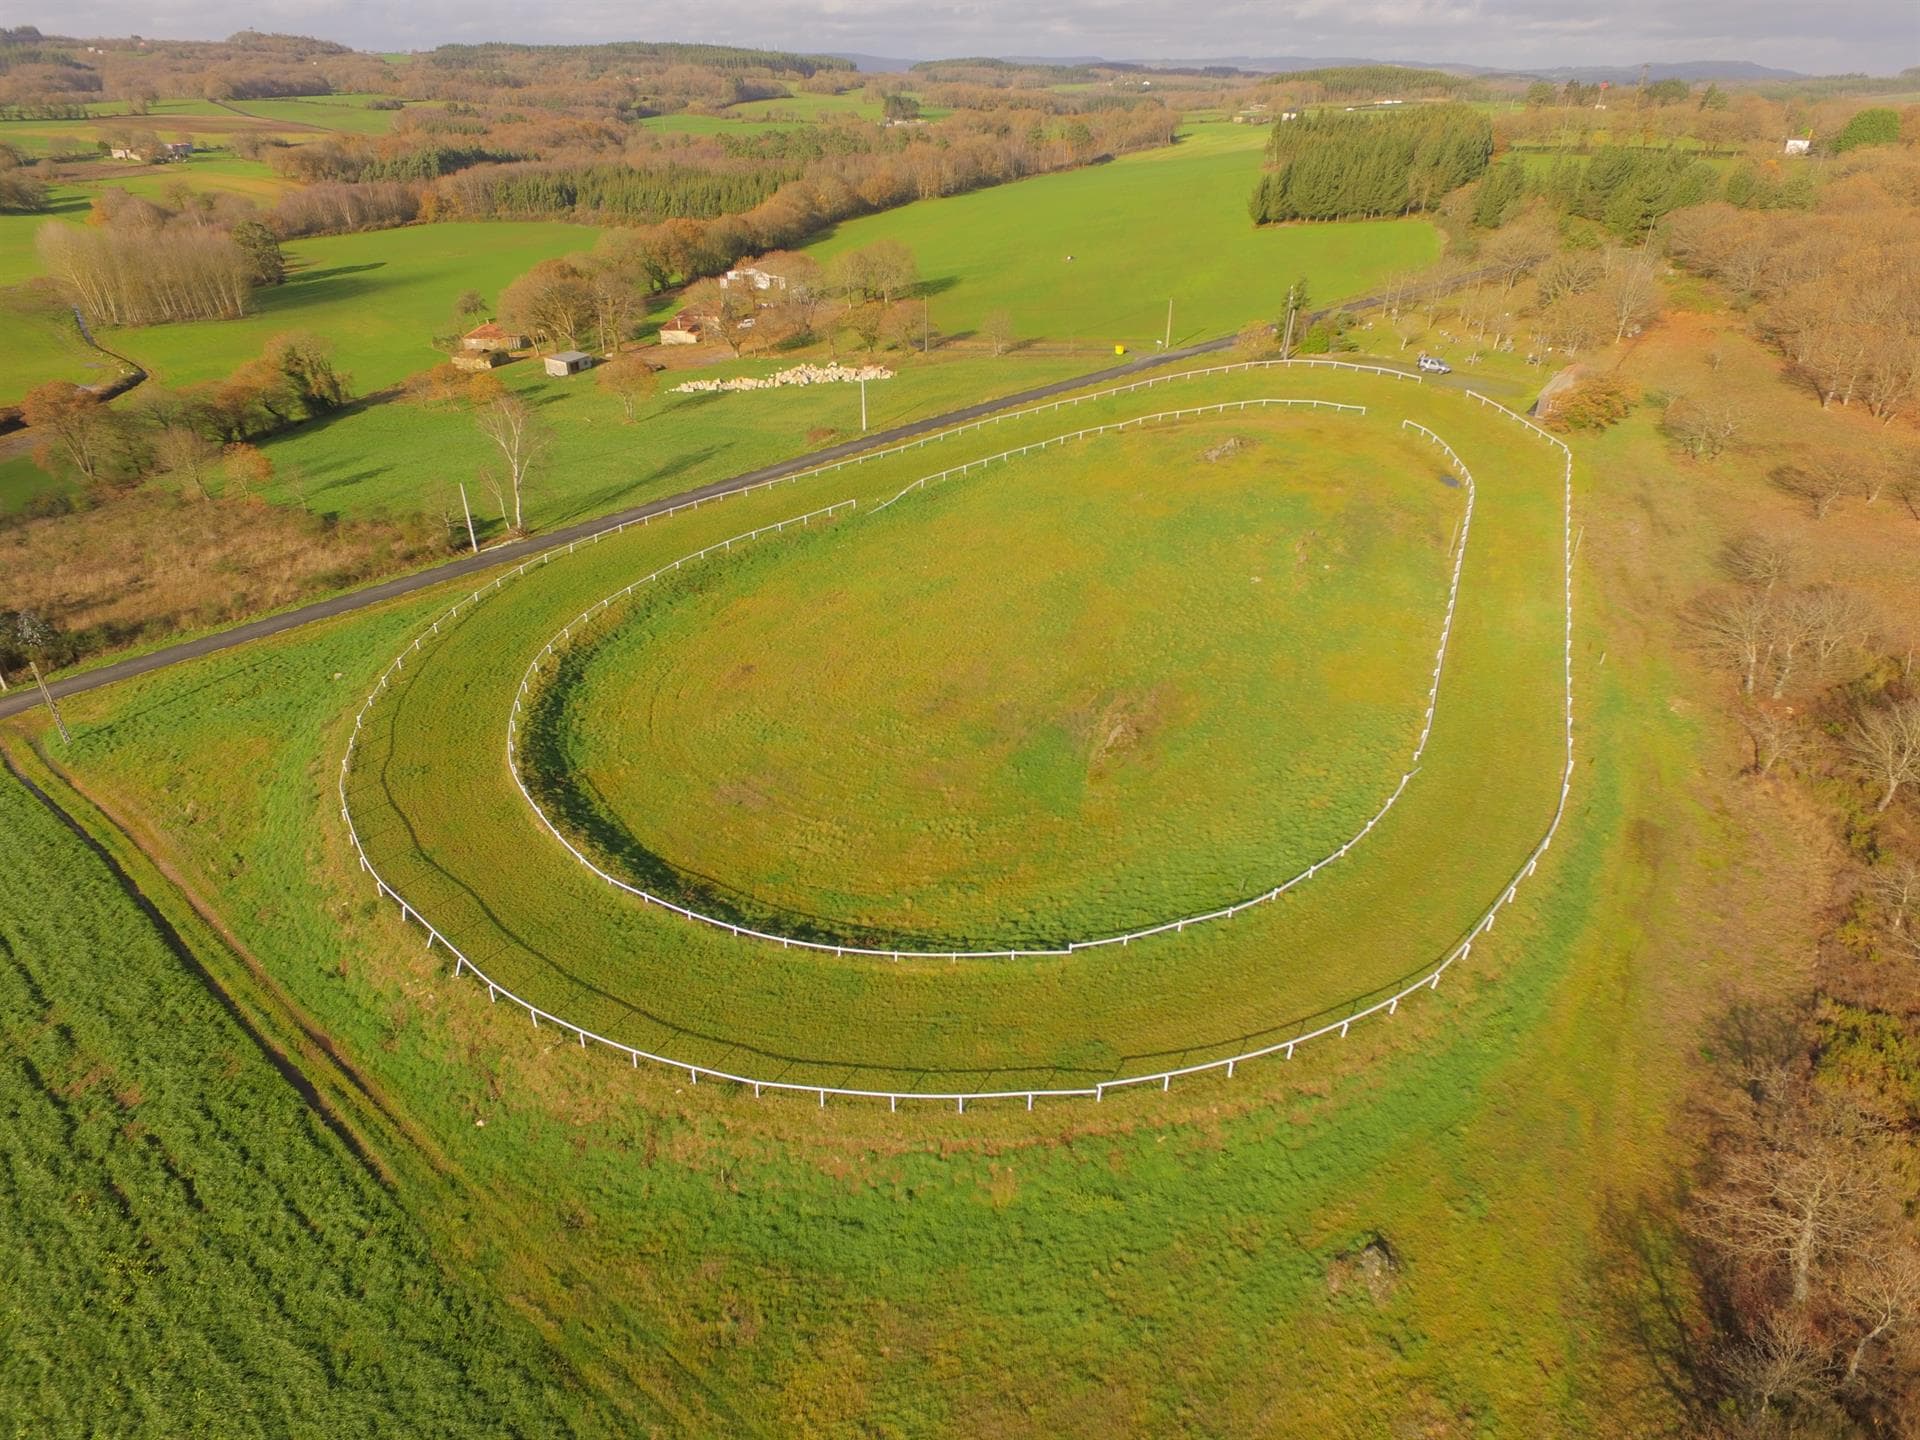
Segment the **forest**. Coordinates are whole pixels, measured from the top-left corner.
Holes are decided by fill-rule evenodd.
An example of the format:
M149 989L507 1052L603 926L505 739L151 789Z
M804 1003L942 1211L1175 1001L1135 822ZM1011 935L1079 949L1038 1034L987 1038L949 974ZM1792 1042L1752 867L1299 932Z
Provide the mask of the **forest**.
M1267 149L1267 169L1248 204L1255 223L1390 216L1426 210L1446 195L1475 179L1486 169L1493 151L1493 127L1485 117L1464 106L1446 105L1383 113L1312 112L1276 122Z

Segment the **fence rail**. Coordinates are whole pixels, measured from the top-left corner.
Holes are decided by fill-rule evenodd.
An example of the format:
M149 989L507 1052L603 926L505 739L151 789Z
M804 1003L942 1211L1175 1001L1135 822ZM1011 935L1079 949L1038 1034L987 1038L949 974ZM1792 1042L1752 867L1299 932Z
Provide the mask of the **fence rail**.
M815 1096L823 1109L829 1096L887 1102L892 1111L902 1102L952 1103L963 1114L969 1102L1023 1100L1030 1111L1038 1099L1103 1098L1106 1092L1155 1085L1170 1090L1171 1080L1220 1071L1231 1079L1240 1064L1277 1055L1289 1060L1301 1045L1336 1035L1343 1039L1356 1022L1397 1012L1398 1004L1425 990L1436 990L1443 974L1470 954L1474 941L1493 930L1499 911L1510 904L1550 847L1566 815L1576 761L1574 746L1572 452L1566 444L1523 416L1469 389L1465 396L1515 422L1560 451L1563 463L1564 729L1565 745L1559 800L1542 837L1466 935L1427 972L1389 996L1354 1009L1343 1018L1239 1054L1083 1086L1017 1088L980 1091L928 1091L829 1086L751 1077L655 1053L585 1029L538 1006L490 978L382 877L367 854L351 815L347 784L364 718L412 653L440 633L441 626L527 572L603 537L712 501L865 462L998 421L999 417L835 464L747 486L616 527L529 559L455 604L390 661L358 711L337 776L341 818L361 868L374 880L378 894L398 905L403 922L418 922L426 932L429 951L438 943L454 956L454 976L469 972L486 988L491 1003L503 998L525 1010L536 1029L542 1021L576 1037L583 1049L592 1043L626 1055L635 1068L643 1061L687 1074L691 1084L705 1079L751 1089L757 1098L767 1091ZM1254 361L1180 372L1009 414L1006 419L1167 383L1228 372L1287 366L1328 366L1422 383L1421 377L1397 369L1337 361ZM1417 427L1437 444L1445 444L1424 427Z
M518 744L518 718L531 699L546 660L558 657L576 629L640 589L694 561L730 550L735 545L852 507L851 500L715 543L661 567L590 605L537 648L522 676L507 720L506 758L515 786L542 826L586 869L609 886L690 921L728 932L731 936L834 955L900 960L1020 959L1067 956L1084 950L1116 946L1231 918L1248 909L1275 901L1346 857L1389 813L1417 774L1431 734L1477 495L1472 475L1453 451L1423 426L1402 422L1439 445L1467 485L1468 501L1455 552L1444 614L1423 716L1407 769L1384 801L1349 838L1292 876L1264 891L1225 906L1179 916L1130 930L1038 947L1005 946L988 949L920 949L907 946L870 946L808 939L745 925L688 907L610 873L571 841L539 802L522 769ZM916 479L870 513L875 513L930 484L1057 444L1161 421L1263 406L1322 408L1364 415L1366 408L1319 400L1255 398L1160 412L1051 437Z

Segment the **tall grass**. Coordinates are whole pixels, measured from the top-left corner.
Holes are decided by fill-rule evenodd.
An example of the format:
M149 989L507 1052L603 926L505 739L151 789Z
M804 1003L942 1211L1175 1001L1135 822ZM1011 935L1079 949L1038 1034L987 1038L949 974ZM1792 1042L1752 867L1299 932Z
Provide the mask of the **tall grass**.
M0 1168L0 1231L9 1237L8 1283L0 1289L0 1401L10 1430L26 1435L386 1436L406 1432L548 1435L569 1433L583 1402L528 1328L448 1274L398 1197L265 1056L235 1013L211 995L194 957L113 868L9 773L0 772L0 829L8 838L0 879Z

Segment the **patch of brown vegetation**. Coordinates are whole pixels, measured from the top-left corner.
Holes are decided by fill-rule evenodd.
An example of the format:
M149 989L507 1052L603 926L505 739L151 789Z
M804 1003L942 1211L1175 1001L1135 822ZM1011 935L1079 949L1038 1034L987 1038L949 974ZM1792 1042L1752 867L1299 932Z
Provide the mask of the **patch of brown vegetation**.
M286 606L426 560L441 552L443 536L436 520L332 522L296 510L255 502L191 501L151 486L108 499L76 513L33 519L0 530L0 610L32 610L50 621L87 651L216 626Z

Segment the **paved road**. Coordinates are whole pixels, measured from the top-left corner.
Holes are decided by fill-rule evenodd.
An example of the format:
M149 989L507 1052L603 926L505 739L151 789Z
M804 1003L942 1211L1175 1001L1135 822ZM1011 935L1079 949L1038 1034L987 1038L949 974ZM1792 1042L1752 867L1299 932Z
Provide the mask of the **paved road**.
M856 438L829 448L722 479L667 497L494 548L186 642L165 647L49 682L55 698L76 694L374 605L465 575L494 568L696 500L713 497L961 423L1230 347L1235 337L1224 337L1169 351L1146 354L1134 360ZM0 719L41 703L29 684L0 697Z

